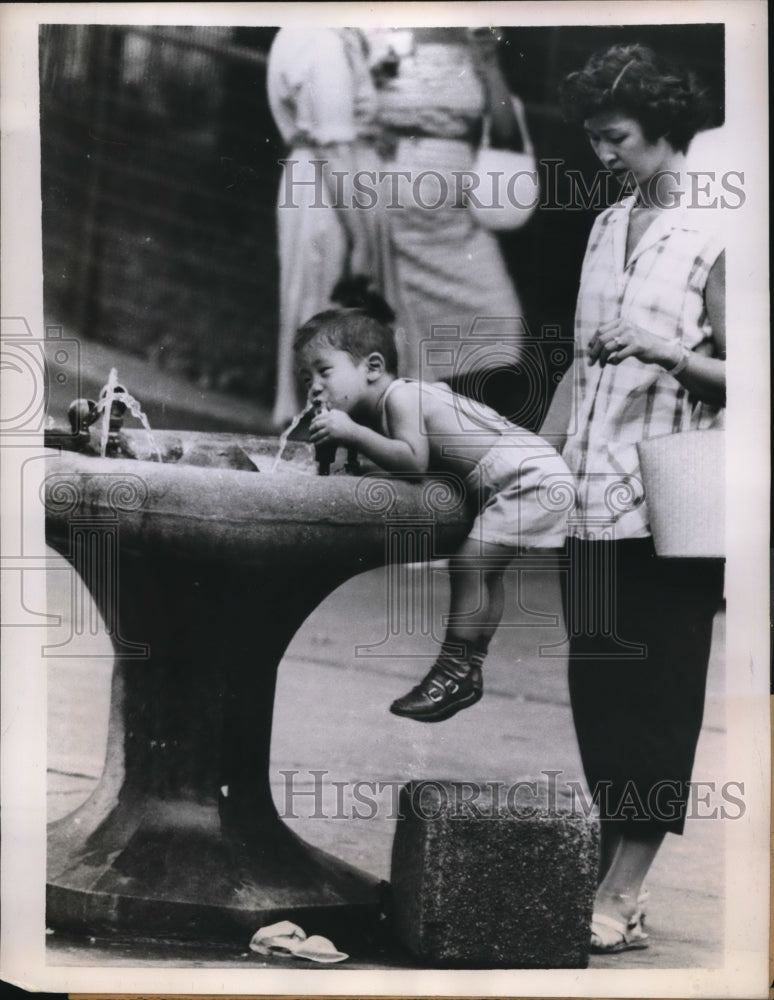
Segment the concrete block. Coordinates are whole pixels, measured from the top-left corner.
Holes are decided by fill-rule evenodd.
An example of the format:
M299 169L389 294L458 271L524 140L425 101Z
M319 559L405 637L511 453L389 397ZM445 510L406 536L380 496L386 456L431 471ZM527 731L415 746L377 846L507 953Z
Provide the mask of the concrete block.
M598 854L598 826L543 783L521 783L518 788L470 782L422 781L409 783L401 790L400 813L393 845L391 883L395 929L400 942L419 958L434 965L521 968L585 968L588 964L590 925L597 880Z

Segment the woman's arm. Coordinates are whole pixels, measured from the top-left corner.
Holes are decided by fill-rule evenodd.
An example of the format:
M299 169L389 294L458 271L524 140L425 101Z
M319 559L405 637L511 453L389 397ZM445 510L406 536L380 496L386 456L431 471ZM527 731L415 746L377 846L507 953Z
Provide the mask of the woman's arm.
M490 118L490 142L493 147L507 148L519 152L531 150L531 144L526 126L526 119L521 102L510 93L498 61L497 52L497 39L490 28L471 31L475 64L486 93L486 107L485 112Z
M375 230L371 223L374 213L366 208L358 208L353 180L365 167L357 161L355 143L336 143L318 147L318 157L325 161L322 171L327 191L328 203L336 209L338 218L345 231L348 248L348 271L349 275L360 274L375 277L375 263L377 258Z
M353 79L342 39L335 31L329 29L319 34L316 51L310 55L311 61L299 99L299 114L308 134L308 141L318 159L323 161L322 174L326 190L325 203L334 207L347 238L349 273L372 274L375 258L375 239L370 221L374 213L355 207L353 180L360 171L374 165L358 162L357 126L355 120Z
M620 319L603 324L591 339L589 346L589 363L618 365L633 356L646 363L659 365L672 375L694 396L703 402L718 406L725 405L726 389L725 366L726 343L725 322L725 259L722 253L711 268L705 288L704 296L714 349L711 356L700 349L690 351L648 331Z
M680 373L675 376L682 385L693 395L703 401L721 406L726 404L726 377L725 373L726 341L725 270L725 254L721 253L710 271L705 289L705 304L710 325L712 329L715 355L711 357L697 351L686 352L687 363Z

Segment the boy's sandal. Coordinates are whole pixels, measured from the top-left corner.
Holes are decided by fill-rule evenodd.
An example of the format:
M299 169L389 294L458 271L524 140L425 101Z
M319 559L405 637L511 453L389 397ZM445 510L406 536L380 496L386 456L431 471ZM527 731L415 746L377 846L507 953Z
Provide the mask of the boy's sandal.
M621 952L626 950L643 949L648 947L648 935L643 932L639 921L633 925L624 920L603 914L593 914L591 925L591 938L590 949L592 953L601 954L609 954Z
M460 661L449 658L438 660L423 680L408 693L392 703L390 710L393 714L423 722L438 722L446 720L461 710L478 702L482 698L483 683L477 689L473 669L464 661Z

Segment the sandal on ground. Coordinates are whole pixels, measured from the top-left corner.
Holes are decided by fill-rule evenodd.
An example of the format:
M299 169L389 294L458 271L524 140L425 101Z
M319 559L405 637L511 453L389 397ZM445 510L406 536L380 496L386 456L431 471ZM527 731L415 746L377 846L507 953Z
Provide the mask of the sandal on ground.
M642 889L637 898L637 908L634 913L629 919L628 924L630 928L638 924L641 930L645 923L647 915L646 907L650 898L650 892L646 889Z
M592 953L601 954L610 954L629 950L648 948L648 935L643 932L639 921L633 925L622 919L598 913L592 917L591 928L591 940L590 949Z

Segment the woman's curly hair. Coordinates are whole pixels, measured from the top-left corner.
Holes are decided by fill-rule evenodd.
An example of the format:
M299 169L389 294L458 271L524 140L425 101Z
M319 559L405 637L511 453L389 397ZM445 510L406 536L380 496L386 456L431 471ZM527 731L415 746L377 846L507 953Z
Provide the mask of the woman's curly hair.
M706 91L699 84L693 74L676 68L643 44L615 45L592 56L582 70L569 74L560 87L560 101L565 120L580 124L592 116L609 111L618 111L638 121L645 137L651 143L664 136L676 151L685 152L693 136L707 123L710 109Z

